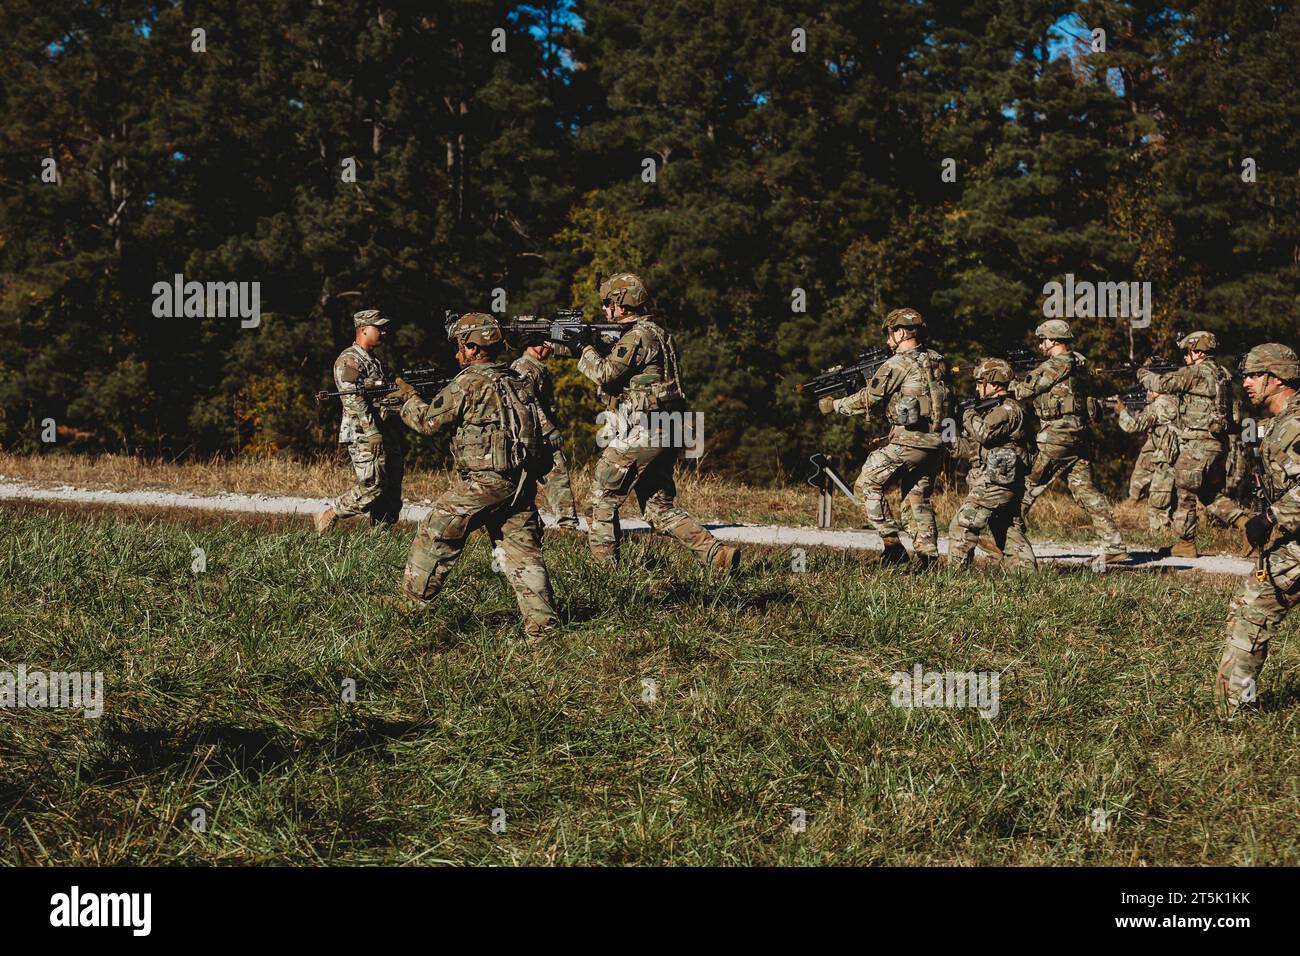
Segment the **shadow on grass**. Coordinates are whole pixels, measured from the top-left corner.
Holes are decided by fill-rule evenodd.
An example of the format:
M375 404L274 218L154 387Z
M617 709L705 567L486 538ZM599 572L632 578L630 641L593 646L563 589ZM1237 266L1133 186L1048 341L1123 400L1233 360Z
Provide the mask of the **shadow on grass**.
M303 753L336 757L371 751L380 759L391 764L393 757L382 749L387 743L420 735L435 726L433 720L393 720L361 716L344 718L327 726L316 734L299 734L276 728L247 728L224 723L207 723L183 733L168 729L124 730L109 725L104 728L110 755L90 767L95 778L102 783L120 781L186 764L204 751L211 751L205 760L214 767L234 771L254 782L267 772L294 761Z

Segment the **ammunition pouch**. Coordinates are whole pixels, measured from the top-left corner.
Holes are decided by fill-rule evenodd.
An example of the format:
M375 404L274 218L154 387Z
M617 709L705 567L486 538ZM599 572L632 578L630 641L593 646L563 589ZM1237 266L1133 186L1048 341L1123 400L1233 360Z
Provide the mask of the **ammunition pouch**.
M929 396L900 395L892 399L887 406L887 420L891 425L905 428L909 430L922 431L928 430L931 408Z
M984 463L985 471L988 478L993 484L1005 487L1014 486L1017 482L1021 462L1015 448L1009 445L1001 445L988 450Z

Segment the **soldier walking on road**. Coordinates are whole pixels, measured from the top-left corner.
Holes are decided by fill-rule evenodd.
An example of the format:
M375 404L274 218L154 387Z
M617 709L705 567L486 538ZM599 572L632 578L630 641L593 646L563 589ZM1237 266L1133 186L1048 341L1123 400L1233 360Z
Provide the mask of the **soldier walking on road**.
M341 519L369 513L372 525L396 525L402 508L403 450L400 425L391 400L387 398L377 401L363 394L345 392L385 381L385 369L372 352L381 340L388 319L372 308L354 314L355 341L339 355L334 367L335 386L346 394L340 395L343 409L338 441L347 447L356 478L354 486L315 516L315 526L319 533L326 533Z

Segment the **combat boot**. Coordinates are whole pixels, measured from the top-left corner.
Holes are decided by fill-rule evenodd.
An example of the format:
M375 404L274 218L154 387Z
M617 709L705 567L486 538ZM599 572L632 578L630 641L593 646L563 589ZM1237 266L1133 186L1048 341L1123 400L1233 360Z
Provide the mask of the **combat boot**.
M1194 541L1181 539L1172 546L1170 553L1172 557L1191 558L1196 558L1200 556L1198 549Z
M880 561L881 565L900 565L908 563L909 557L899 538L895 535L881 536L884 549Z
M380 598L378 603L382 606L394 609L404 616L418 615L427 611L431 606L431 602L426 602L413 597L403 590L397 594L386 595Z
M324 535L334 527L338 520L337 514L332 507L328 506L315 516L314 523L318 534Z
M1104 552L1102 560L1107 564L1114 564L1132 562L1132 556L1126 549L1122 548L1106 551Z
M941 566L939 556L926 553L917 552L915 555L915 566L918 571L927 571Z
M709 563L712 570L723 573L730 573L736 571L739 567L741 555L739 549L728 545L719 545L714 551Z

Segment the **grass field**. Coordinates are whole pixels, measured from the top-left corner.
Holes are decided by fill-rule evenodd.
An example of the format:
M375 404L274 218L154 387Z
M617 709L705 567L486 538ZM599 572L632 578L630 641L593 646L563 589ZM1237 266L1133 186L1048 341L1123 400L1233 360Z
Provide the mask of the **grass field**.
M565 624L546 644L521 643L513 601L476 535L431 615L414 623L374 600L395 588L412 532L350 531L319 540L304 524L29 508L0 511L0 669L103 671L106 687L101 719L58 710L0 710L0 861L32 864L286 863L499 864L1300 864L1300 701L1295 618L1284 627L1264 677L1261 712L1227 724L1216 718L1209 689L1231 580L1139 573L1050 570L1033 577L885 571L849 554L809 552L806 572L794 573L788 553L755 554L738 580L714 579L661 543L635 539L613 577L597 573L577 539L551 538L546 551ZM890 675L919 663L927 670L1000 671L1000 713L990 720L971 710L892 707ZM192 830L193 807L206 808L206 833ZM356 681L356 703L341 702L343 681ZM505 833L491 832L493 809L505 810ZM206 553L207 571L191 571L196 546ZM791 828L794 810L806 811L805 831ZM643 679L656 681L655 701L645 701Z

